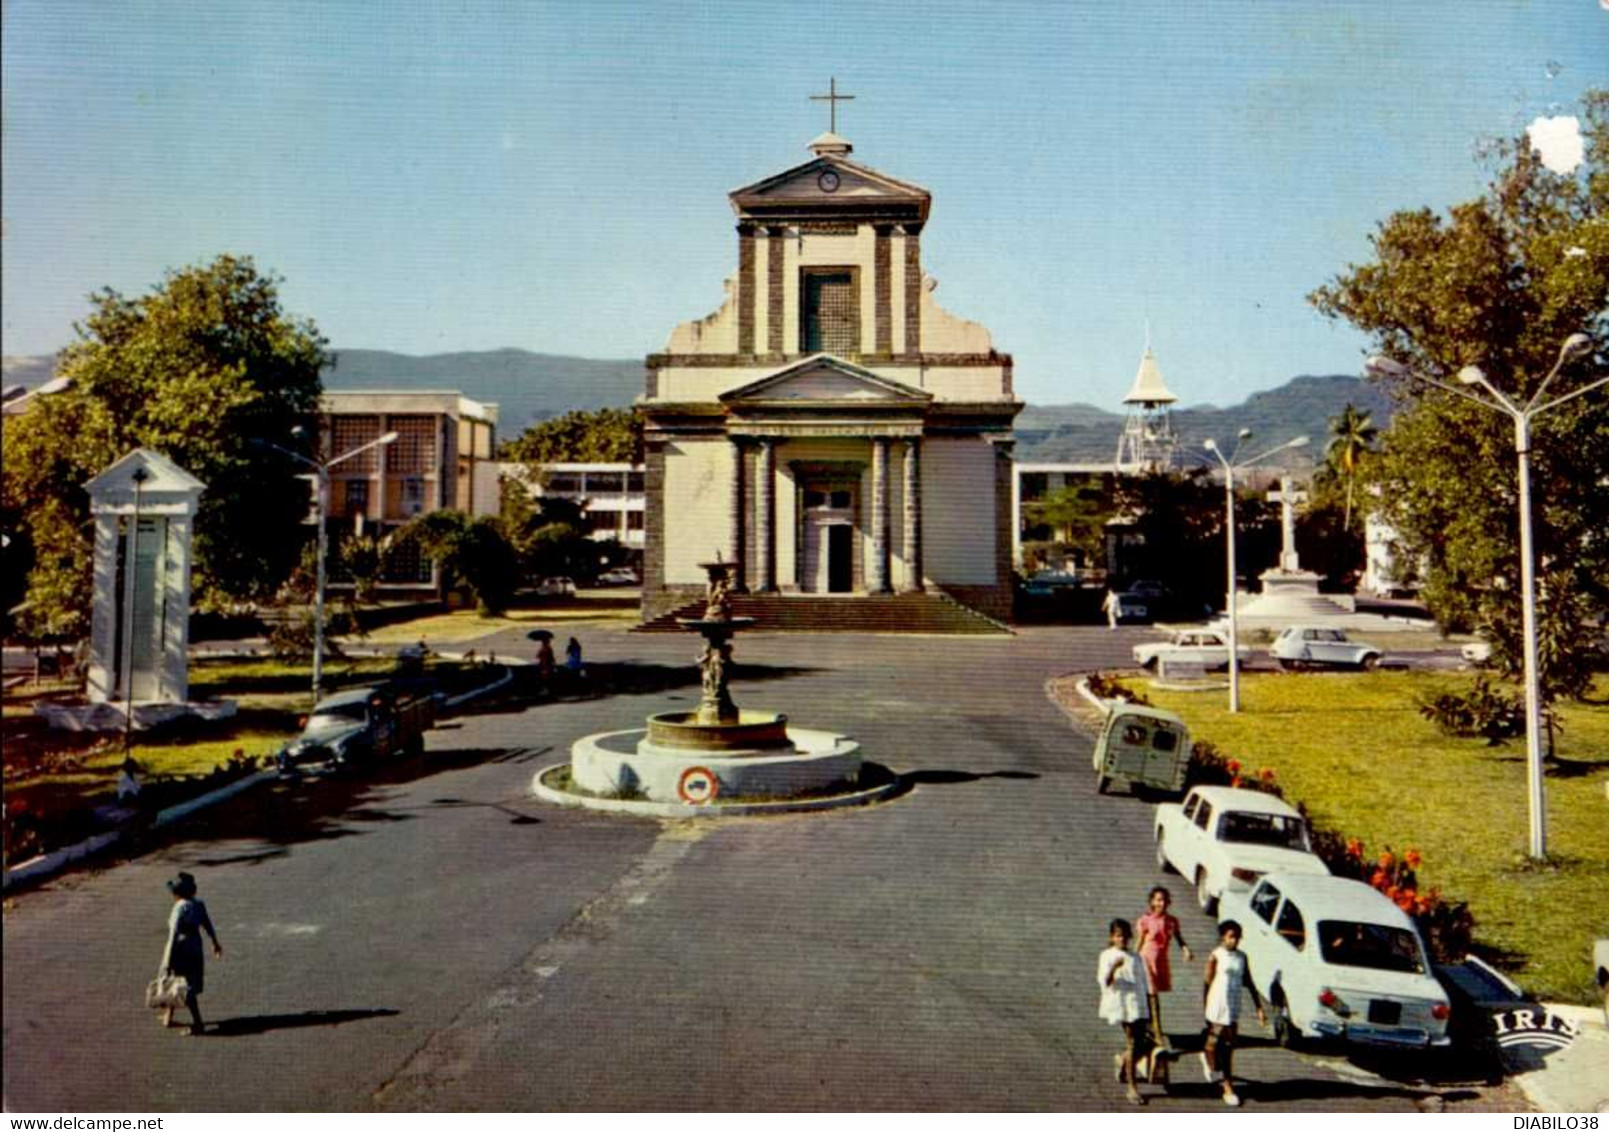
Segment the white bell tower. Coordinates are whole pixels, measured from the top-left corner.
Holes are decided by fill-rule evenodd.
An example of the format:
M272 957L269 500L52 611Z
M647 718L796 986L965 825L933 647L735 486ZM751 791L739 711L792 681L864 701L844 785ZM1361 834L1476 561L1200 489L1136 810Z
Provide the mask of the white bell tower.
M1115 467L1118 472L1133 474L1148 470L1160 470L1172 467L1176 461L1179 443L1170 421L1169 406L1178 399L1166 387L1148 342L1133 385L1123 402L1129 409L1118 446Z

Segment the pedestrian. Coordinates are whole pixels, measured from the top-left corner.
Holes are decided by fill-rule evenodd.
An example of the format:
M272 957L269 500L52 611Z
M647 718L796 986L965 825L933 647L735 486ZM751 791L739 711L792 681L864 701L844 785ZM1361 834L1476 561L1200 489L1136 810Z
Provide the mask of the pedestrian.
M569 640L566 649L566 668L572 678L579 679L583 672L582 647L578 639L572 636Z
M555 670L555 655L549 638L544 637L540 640L536 656L539 681L544 689L550 684Z
M1109 925L1109 945L1099 956L1097 969L1098 983L1101 990L1099 1016L1109 1024L1121 1026L1124 1034L1124 1051L1114 1057L1118 1080L1126 1085L1126 1097L1131 1104L1142 1105L1146 1102L1137 1089L1136 1059L1141 1055L1147 1032L1147 987L1144 963L1128 948L1133 934L1129 921L1114 918Z
M1118 627L1121 604L1117 591L1109 588L1103 601L1102 608L1107 618L1109 630L1115 631Z
M1177 938L1186 962L1193 961L1192 951L1182 938L1180 921L1170 913L1171 893L1165 886L1157 886L1151 889L1148 899L1148 911L1135 922L1138 930L1137 951L1145 964L1149 994L1149 1010L1153 1036L1158 1054L1170 1056L1173 1052L1162 1023L1159 995L1172 990L1169 954L1171 942Z
M1205 965L1203 1003L1207 1034L1201 1058L1207 1081L1221 1083L1223 1104L1237 1108L1241 1102L1233 1087L1233 1059L1242 987L1251 994L1259 1023L1267 1023L1264 1006L1252 982L1245 954L1238 950L1242 934L1241 924L1233 920L1226 920L1218 925L1220 944L1210 955Z
M166 884L175 901L170 917L168 936L161 963L161 972L181 977L186 981L185 1002L192 1019L189 1032L192 1036L202 1034L204 1025L197 999L204 989L204 962L202 931L211 938L214 958L221 958L222 949L204 903L196 898L197 888L195 878L187 872L181 872ZM161 1013L163 1027L173 1026L174 1007L168 1007Z

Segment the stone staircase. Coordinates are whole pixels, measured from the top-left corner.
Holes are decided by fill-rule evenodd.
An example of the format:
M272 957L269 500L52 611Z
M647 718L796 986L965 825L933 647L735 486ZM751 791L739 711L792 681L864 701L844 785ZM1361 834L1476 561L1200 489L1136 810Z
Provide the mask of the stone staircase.
M939 592L875 595L827 595L736 594L731 597L732 616L756 618L749 632L848 632L871 633L1011 634L1011 628ZM633 632L685 632L677 620L701 617L706 603L701 599L634 627Z

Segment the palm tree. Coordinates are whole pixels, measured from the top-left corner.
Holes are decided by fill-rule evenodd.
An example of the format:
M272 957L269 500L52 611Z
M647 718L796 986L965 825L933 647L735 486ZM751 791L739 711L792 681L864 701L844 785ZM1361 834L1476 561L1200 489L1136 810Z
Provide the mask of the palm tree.
M1331 438L1326 449L1326 456L1333 468L1346 479L1347 487L1345 514L1343 529L1349 529L1356 473L1365 454L1372 451L1379 431L1372 425L1372 416L1368 411L1361 412L1349 401L1339 416L1329 419Z

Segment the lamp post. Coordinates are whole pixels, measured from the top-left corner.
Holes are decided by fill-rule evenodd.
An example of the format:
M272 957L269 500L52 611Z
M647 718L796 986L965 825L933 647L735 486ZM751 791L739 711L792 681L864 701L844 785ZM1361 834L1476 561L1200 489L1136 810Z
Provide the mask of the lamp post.
M135 468L131 475L134 491L133 513L125 546L128 577L126 596L124 668L125 716L123 732L123 749L126 756L130 752L132 740L135 641L134 636L138 598L138 538L143 485L149 477L148 471L142 466Z
M1241 447L1252 434L1250 429L1239 430L1234 451L1226 458L1214 439L1203 440L1203 447L1214 455L1223 467L1225 476L1227 523L1226 529L1228 588L1226 605L1228 620L1228 666L1230 681L1229 710L1234 714L1240 712L1238 641L1238 620L1234 472L1239 468L1250 466L1280 451L1306 445L1309 441L1308 436L1300 436L1243 461L1236 460Z
M325 516L326 516L330 469L371 449L390 444L398 438L398 432L390 431L373 440L327 461L318 461L293 450L265 441L258 442L313 469L315 482L316 564L314 641L312 682L313 704L317 705L321 694L324 624L324 612L327 542ZM301 435L301 427L297 426L292 435Z
M1465 366L1455 377L1462 387L1483 387L1490 399L1410 369L1401 363L1383 356L1368 357L1364 367L1371 375L1415 379L1512 418L1518 467L1518 495L1522 605L1523 669L1525 701L1529 827L1529 855L1538 859L1546 857L1546 819L1541 747L1541 719L1529 459L1531 444L1531 421L1534 416L1609 383L1607 376L1545 403L1541 399L1549 384L1565 365L1590 353L1594 345L1588 334L1574 333L1563 342L1553 366L1523 407L1497 388L1478 366Z

